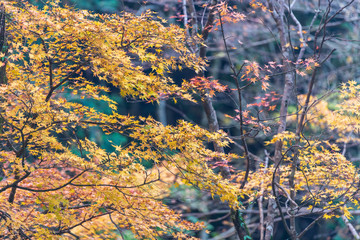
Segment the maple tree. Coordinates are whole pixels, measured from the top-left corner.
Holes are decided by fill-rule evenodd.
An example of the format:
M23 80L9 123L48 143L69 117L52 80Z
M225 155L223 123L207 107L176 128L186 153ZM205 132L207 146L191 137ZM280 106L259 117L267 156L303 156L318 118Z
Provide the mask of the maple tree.
M294 12L296 1L289 3L282 0L252 1L231 6L229 2L212 1L206 4L189 0L182 2L182 14L174 17L183 23L183 28L170 23L148 10L138 16L125 12L115 15L102 15L61 5L59 1L50 1L40 9L24 1L7 1L2 5L0 21L1 29L0 109L1 133L0 231L3 238L38 239L64 238L68 239L115 238L120 235L125 240L124 230L129 229L137 239L190 238L189 230L204 230L204 223L183 220L182 215L161 201L171 195L171 187L190 186L207 192L210 199L219 199L227 205L234 232L241 239L252 239L251 235L267 240L274 239L278 219L291 239L302 239L316 223L333 218L342 218L355 238L359 235L351 223L352 209L358 206L358 185L360 181L355 164L346 157L347 143L357 143L359 96L359 86L354 80L342 85L337 107L330 107L325 100L329 93L316 98L314 87L319 78L318 74L335 52L326 46L328 25L355 2L350 0L336 5L333 0L319 5L311 21L306 27ZM192 122L180 120L174 125L165 125L151 117L119 115L118 103L106 94L111 91L110 86L120 89L120 96L151 103L167 101L201 103L208 121L208 131ZM253 37L249 32L248 18L253 23L254 19L263 25L274 24L269 30L279 50L275 57L260 62L250 58L237 58L242 46L237 49L228 37L234 26L245 26L240 30ZM221 44L221 50L230 73L230 80L226 85L222 78L211 77L207 52L214 41ZM213 100L219 93L230 95L235 107L222 118L238 128L236 134L219 130L223 124L217 120L222 113L216 107ZM93 139L78 137L78 130L97 126L113 148L105 149ZM181 71L185 68L192 70L196 76L177 83L168 74L173 71ZM120 134L128 139L126 144L115 144L107 137L114 133ZM259 218L252 222L244 214L256 207ZM263 152L252 153L251 143L254 139L263 146ZM94 83L85 77L85 71L91 71L96 78L108 85ZM313 220L304 227L297 224L301 216L310 216ZM96 109L85 104L89 100L101 103L102 109ZM332 133L328 138L317 135L315 128ZM227 153L229 145L240 149L239 154ZM280 83L274 88L274 79ZM227 238L220 234L217 239Z
M130 229L137 237L154 239L159 236L168 234L178 238L186 237L184 230L199 229L201 225L181 220L179 214L170 209L159 200L166 195L168 186L173 183L193 185L219 196L233 207L237 207L239 190L236 186L215 173L206 163L215 158L230 159L234 156L209 150L204 145L211 140L224 147L230 142L224 131L214 133L180 120L177 126L164 126L150 117L135 117L117 114L117 104L103 93L110 90L86 80L82 73L88 68L100 79L118 87L122 96L129 96L149 101L156 101L160 96L179 97L193 101L189 85L178 86L164 73L185 66L198 71L204 68L204 62L189 51L184 45L185 37L184 30L174 25L164 26L165 20L156 17L149 11L139 16L126 13L119 15L102 15L61 6L55 1L39 9L25 2L4 2L2 15L6 21L6 51L2 53L6 74L0 90L1 100L1 137L2 147L1 154L2 178L0 190L1 226L1 238L48 239L58 236L72 238L84 237L91 238L98 234L108 239L121 233L122 229ZM79 139L76 135L76 128L87 128L98 125L106 134L120 133L132 140L125 146L113 145L113 151L109 153L87 138ZM69 93L82 99L94 99L107 105L112 114L106 114L67 98ZM149 64L153 70L148 74L144 73L142 64ZM142 163L151 160L153 167L147 170ZM163 52L172 50L171 56L167 56ZM215 81L211 86L218 87Z
M324 67L324 63L331 57L335 50L326 48L325 43L330 38L327 31L329 23L355 2L347 1L342 4L335 4L333 0L322 4L318 1L318 9L314 13L308 26L304 26L299 20L293 9L297 2L275 1L253 1L249 3L251 9L240 14L236 10L238 6L230 7L228 3L214 1L204 6L209 8L208 22L199 27L205 41L210 31L223 41L222 47L231 76L237 99L235 115L224 114L239 124L239 136L232 138L240 141L235 145L241 149L245 163L245 171L240 169L230 177L238 183L243 195L239 196L243 205L254 207L256 201L259 209L260 223L254 225L260 226L259 239L273 239L276 232L275 219L278 215L289 238L294 239L302 238L317 222L334 217L342 218L355 238L359 236L349 221L351 214L349 210L358 205L358 185L359 181L355 165L344 157L346 146L341 152L341 142L357 141L353 134L356 129L356 123L352 122L355 112L351 109L356 100L348 100L336 107L344 110L330 110L322 100L317 100L313 97L315 83L318 79L318 72ZM266 27L278 45L280 62L270 61L261 66L258 62L245 60L239 61L235 54L237 49L229 39L239 35L231 28L225 28L226 25L233 26L239 21L244 21L247 17L251 18L259 12L266 16L257 21ZM270 87L269 80L282 75L281 91L266 93L261 98L262 92L256 91L254 99L259 99L255 103L243 104L250 101L251 95L244 93L257 83L264 91ZM231 212L234 229L240 239L251 239L249 231L240 213L247 211L236 210ZM212 99L204 95L202 99L204 109L207 115L210 130L215 131L220 127ZM189 34L195 37L194 28L198 28L195 11L194 2L188 1L185 10L184 24L189 30ZM340 138L336 137L336 144L333 136L328 139L307 133L309 127L316 128L320 122L323 128L338 129ZM265 160L249 151L249 142L254 138L265 145L272 146L273 158L265 148ZM299 217L304 215L317 216L306 227L300 228L296 223ZM357 88L354 81L343 87L343 97L350 98L348 92L355 94ZM205 58L206 47L200 45L199 57ZM264 199L268 206L266 219L264 219L263 204ZM223 177L228 177L228 170L222 166ZM289 115L289 109L294 105L296 112ZM224 149L213 145L217 152L224 152ZM267 25L271 18L275 24L272 28ZM279 109L274 103L280 99ZM298 90L305 92L305 95L299 95ZM308 85L307 89L301 87L304 83ZM232 34L226 35L226 30L230 30ZM279 114L271 114L276 109ZM344 115L350 116L344 121ZM244 35L249 35L248 30Z

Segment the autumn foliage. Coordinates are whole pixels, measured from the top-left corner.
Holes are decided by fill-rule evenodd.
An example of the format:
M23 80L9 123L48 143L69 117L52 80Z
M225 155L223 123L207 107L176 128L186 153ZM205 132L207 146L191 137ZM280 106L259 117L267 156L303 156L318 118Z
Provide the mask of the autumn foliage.
M183 221L178 214L163 204L160 199L167 194L167 189L172 183L195 185L220 197L236 208L239 189L213 172L206 163L218 158L231 160L232 156L219 153L206 149L204 143L213 141L225 146L230 142L224 132L211 133L199 127L183 121L176 126L164 126L151 118L138 118L118 114L116 103L103 93L110 90L86 80L82 73L89 68L98 78L119 88L121 95L152 101L163 95L190 98L189 89L175 84L164 73L186 66L200 72L204 67L204 62L189 52L183 43L185 37L184 30L174 25L164 26L165 20L157 18L149 11L138 17L125 13L118 15L101 15L60 6L54 1L41 10L26 3L5 2L7 24L6 30L8 49L5 62L7 82L0 87L2 128L1 139L3 146L1 153L2 176L0 200L1 220L0 231L3 238L45 239L77 236L91 238L98 235L108 239L118 234L117 229L129 229L139 238L153 238L166 234L181 238L183 230L199 229L201 225ZM107 152L88 139L77 139L75 130L97 125L107 134L118 132L132 140L125 146L113 145L114 152ZM105 114L67 98L68 94L80 99L94 99L102 102L112 109L112 114ZM142 65L151 65L152 72L145 75ZM147 170L143 163L151 160L153 167ZM163 52L168 50L173 52L169 57ZM216 88L218 84L209 83Z
M303 29L289 6L253 0L249 2L250 11L245 15L226 2L213 2L200 6L207 15L201 27L193 9L179 18L187 18L182 27L171 24L151 11L146 11L138 16L128 13L102 15L61 5L59 1L51 1L40 9L24 1L6 1L1 5L0 30L1 58L0 71L0 144L0 238L7 239L112 239L123 235L124 230L130 230L137 239L156 239L163 238L186 239L195 238L190 232L204 229L204 223L184 220L181 213L166 205L163 199L170 196L170 189L185 185L207 192L210 198L220 200L227 205L234 228L241 240L252 239L241 211L250 206L256 206L262 218L258 224L261 239L272 240L276 214L280 219L290 239L299 239L321 219L342 218L346 220L351 219L351 209L358 207L360 181L357 166L346 157L346 144L360 141L356 134L359 130L360 86L354 81L345 82L338 92L336 107L329 107L325 96L314 97L313 90L318 71L335 50L329 51L326 56L322 53L326 35L326 24L353 2L349 3L333 13L329 10L322 18L312 39ZM240 64L231 56L225 25L238 23L258 12L274 19L279 36L279 59L261 64L253 60L244 60ZM208 121L209 130L189 121L179 120L175 125L165 125L153 118L120 114L118 103L107 95L113 89L118 89L120 97L152 103L169 100L175 103L179 100L202 104ZM206 49L210 34L219 35L231 75L228 83L207 76ZM219 93L230 96L236 107L228 114L223 114L224 118L239 129L239 137L221 130L212 101ZM104 148L93 139L78 136L78 130L96 127L106 136L116 133L127 138L127 144L117 144L106 138L111 145L111 150ZM179 82L172 79L170 72L191 69L194 76ZM294 223L297 218L306 214L318 217L302 230ZM261 157L250 152L249 143L255 138L265 150ZM285 32L284 17L287 13L297 27L296 33ZM271 89L271 80L282 75L283 89ZM297 93L297 81L304 81L308 87L304 94ZM102 105L103 111L90 107L86 101L95 101ZM262 202L268 203L268 221L264 222ZM318 136L312 132L326 130L332 133L327 137ZM100 83L88 80L84 75L89 71ZM250 98L245 92L253 87L259 90ZM242 154L235 154L226 147L237 146ZM304 54L313 40L314 47L309 55ZM290 104L297 106L291 111Z

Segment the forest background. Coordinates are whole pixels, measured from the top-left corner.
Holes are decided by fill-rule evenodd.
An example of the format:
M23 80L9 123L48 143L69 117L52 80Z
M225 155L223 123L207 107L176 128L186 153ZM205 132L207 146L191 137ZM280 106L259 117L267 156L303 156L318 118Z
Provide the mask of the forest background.
M68 148L76 155L98 156L100 162L115 151L121 152L115 159L128 158L120 149L144 140L135 134L126 132L139 124L139 134L154 140L148 145L174 159L177 151L182 152L180 145L201 141L211 153L198 146L183 152L191 155L189 159L202 157L208 153L208 159L201 162L178 160L183 164L191 165L185 169L164 164L160 170L164 174L156 180L150 171L163 158L152 159L150 150L139 147L150 155L134 162L141 163L136 172L147 173L143 184L158 188L166 188L166 192L150 194L134 192L138 196L159 201L167 207L163 208L152 202L140 203L154 207L142 212L139 206L133 214L158 214L160 218L125 220L118 216L114 206L96 203L98 210L91 209L94 219L82 212L68 213L78 219L84 219L82 229L70 226L57 210L76 208L65 198L57 202L59 195L36 196L34 202L26 202L32 197L20 191L38 192L46 186L32 184L30 180L21 185L15 160L10 161L10 151L3 151L4 181L15 181L17 185L2 182L4 197L13 205L12 190L21 196L18 203L27 207L23 217L10 221L12 214L4 210L14 206L3 204L0 217L6 237L16 236L26 239L55 235L71 239L83 238L106 239L140 239L145 238L166 239L195 237L205 239L360 239L360 213L358 209L359 125L360 33L360 1L317 0L237 1L175 1L61 0L58 5L78 9L87 9L94 13L123 15L124 11L143 18L144 32L152 32L155 25L144 23L150 18L165 26L178 25L184 30L174 34L184 34L183 43L193 56L184 55L183 65L158 74L173 80L175 85L183 88L168 88L160 94L150 93L148 86L134 88L145 95L123 92L125 87L106 80L91 67L77 72L101 93L102 98L88 89L78 91L91 92L92 99L78 93L75 86L68 85L61 94L70 102L77 103L100 114L111 114L115 111L120 116L134 116L145 123L132 122L133 126L125 131L89 122L83 127L76 126L66 127L52 135L57 139L72 139L78 147ZM16 135L10 125L17 123L14 119L3 117L2 138L4 149L10 148L11 136L17 149ZM146 77L151 75L160 62L141 61L129 53ZM42 232L30 224L22 226L16 221L32 218L53 223ZM180 149L173 148L156 134L160 132L183 135L174 140ZM71 181L79 172L61 165L57 170L71 179L69 186L84 187ZM163 46L172 44L165 43L160 49L166 59L179 54ZM18 153L28 157L38 149L31 146ZM49 4L42 1L28 1L43 10ZM45 217L33 216L34 204L43 208L40 212ZM28 122L34 130L41 120L36 113L33 122ZM8 99L8 89L1 89L2 99ZM174 212L181 213L181 218L189 222L182 222L176 217L171 217ZM122 201L135 201L131 194L124 197ZM91 201L82 199L81 206L91 205ZM34 156L25 161L30 165L36 162ZM183 52L181 46L174 45L175 51ZM210 136L203 128L219 134ZM143 220L144 229L134 223ZM113 172L121 171L126 167L118 166ZM2 113L6 112L7 105L2 105ZM88 221L94 224L94 228L87 226ZM158 122L170 128L158 127ZM28 91L26 87L20 86L21 91ZM110 216L107 220L101 219L103 215ZM6 50L5 58L12 55ZM162 45L160 34L156 37ZM8 69L13 69L9 59ZM52 212L53 218L45 219ZM177 235L176 231L187 235Z

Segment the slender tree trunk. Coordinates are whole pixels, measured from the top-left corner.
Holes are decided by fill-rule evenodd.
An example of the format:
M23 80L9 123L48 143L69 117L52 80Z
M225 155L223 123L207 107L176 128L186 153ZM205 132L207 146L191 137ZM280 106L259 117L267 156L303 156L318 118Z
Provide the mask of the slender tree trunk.
M291 71L291 66L288 61L290 53L287 47L288 41L286 37L286 29L284 19L285 4L284 0L280 0L275 2L272 0L268 0L268 4L272 12L272 16L276 23L277 29L279 33L282 56L282 63L284 66L284 86L283 93L280 110L279 125L277 133L281 133L286 130L287 122L287 114L289 102L291 98L291 94L294 86L294 77ZM269 199L267 217L266 221L265 240L269 240L273 239L274 235L274 222L276 209L280 207L276 203L275 199ZM275 145L274 164L278 167L280 166L282 158L282 149L283 145L281 141L277 141ZM295 225L295 219L292 219L293 221L291 225L291 235L296 234ZM279 180L278 174L274 179L277 184ZM277 189L273 189L275 193ZM283 227L287 228L287 225ZM273 184L274 187L276 184Z
M202 105L206 114L210 131L219 131L219 126L215 109L214 109L212 100L209 96L204 95L202 99ZM251 238L245 222L241 212L238 210L231 209L230 215L238 236L241 240L246 239L250 240ZM210 31L213 27L217 12L216 7L217 3L218 4L217 0L212 0L206 23L202 30L201 34L204 41L206 42L208 38ZM188 34L192 35L197 33L193 29L197 29L198 25L196 19L195 9L194 4L192 0L188 0L187 3L189 6L189 12L191 28L191 31L188 31ZM230 172L228 167L220 167L221 175L225 178L230 178ZM199 49L199 57L205 59L206 55L207 48L205 45L201 45ZM215 151L219 152L224 153L224 148L215 143L213 143ZM184 14L187 19L186 7L185 6ZM200 72L198 76L204 76L204 72ZM193 45L191 46L193 51L195 50Z
M165 126L166 125L167 125L166 108L166 100L160 100L158 105L157 106L157 113L159 121Z

